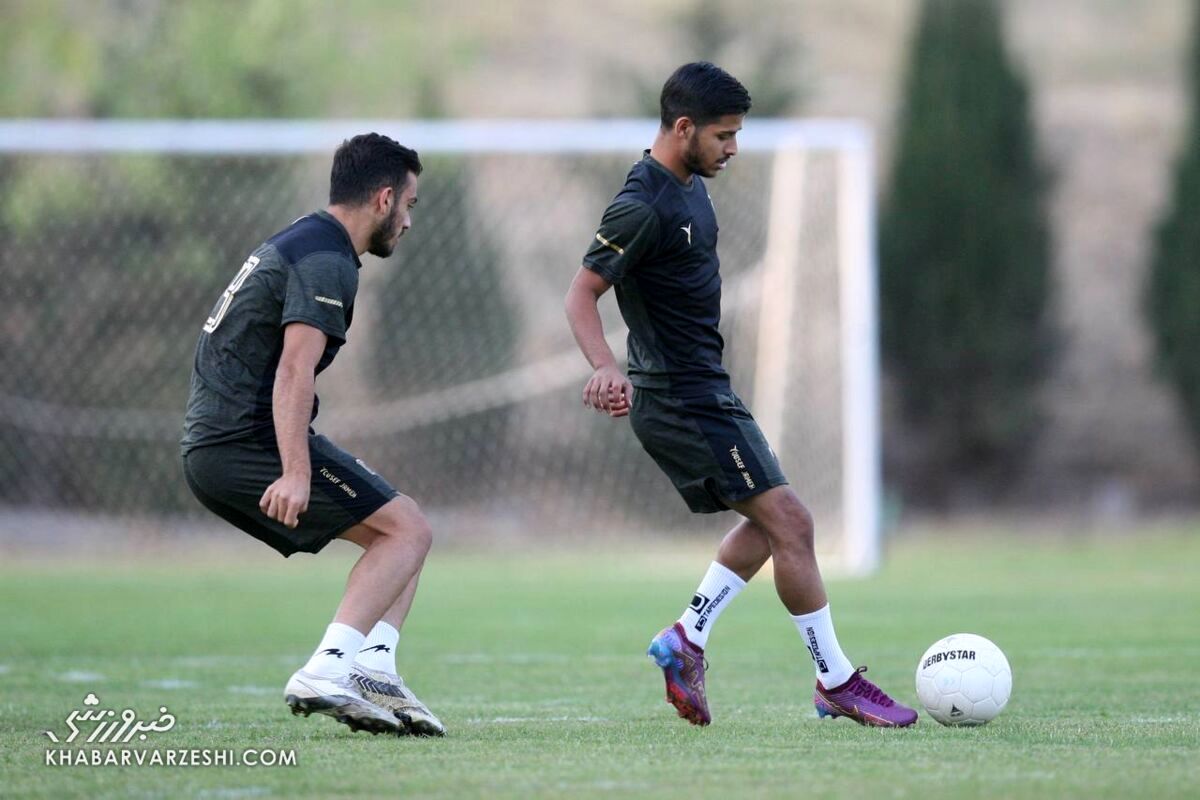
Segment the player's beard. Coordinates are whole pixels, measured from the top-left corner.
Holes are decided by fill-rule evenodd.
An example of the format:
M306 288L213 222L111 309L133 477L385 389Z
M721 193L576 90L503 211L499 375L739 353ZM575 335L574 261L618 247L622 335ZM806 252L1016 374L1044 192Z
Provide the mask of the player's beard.
M392 254L395 248L397 222L399 217L399 205L395 204L386 218L382 220L373 232L369 241L367 252L381 258L387 258Z
M713 178L717 173L717 169L706 167L697 129L693 129L693 134L689 137L687 146L683 154L683 161L685 166L691 173L700 175L706 178Z

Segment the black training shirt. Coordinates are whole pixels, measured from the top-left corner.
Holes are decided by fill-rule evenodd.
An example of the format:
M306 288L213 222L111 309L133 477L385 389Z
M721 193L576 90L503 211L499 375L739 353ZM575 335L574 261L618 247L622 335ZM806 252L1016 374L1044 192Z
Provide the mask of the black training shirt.
M328 212L319 211L301 218L253 251L217 302L204 325L195 354L182 448L185 453L192 448L245 438L274 435L272 401L276 370L282 353L284 326L295 321L323 330L328 339L316 369L317 374L329 366L344 342L351 322L361 264L346 229ZM318 402L314 397L312 417L316 417Z
M729 377L722 365L723 340L719 332L721 289L717 251L718 224L703 180L695 175L687 185L647 153L630 170L625 185L606 210L582 264L615 286L618 305L629 329L628 344L629 376L635 387L662 390L682 396L729 391Z

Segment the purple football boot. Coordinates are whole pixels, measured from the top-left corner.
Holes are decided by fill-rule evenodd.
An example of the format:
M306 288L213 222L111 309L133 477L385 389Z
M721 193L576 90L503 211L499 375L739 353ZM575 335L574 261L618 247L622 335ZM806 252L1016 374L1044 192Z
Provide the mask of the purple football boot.
M826 689L817 681L814 697L814 703L819 716L835 718L842 716L852 719L862 725L882 727L906 727L917 722L917 712L895 701L861 674L867 670L866 666L858 668L848 681L838 687Z
M708 725L711 721L706 699L705 686L705 663L703 651L688 641L681 625L677 622L659 633L650 644L646 654L663 670L666 684L666 700L677 709L679 716L696 725Z

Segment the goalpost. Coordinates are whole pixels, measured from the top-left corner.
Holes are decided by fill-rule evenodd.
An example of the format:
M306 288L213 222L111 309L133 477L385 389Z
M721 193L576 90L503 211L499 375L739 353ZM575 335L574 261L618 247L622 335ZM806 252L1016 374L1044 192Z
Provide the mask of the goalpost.
M414 228L389 261L366 259L350 342L319 387L324 409L318 423L421 502L445 528L512 534L517 531L718 530L728 523L690 516L624 426L584 415L577 396L590 371L570 340L560 302L603 210L658 127L653 119L561 121L0 121L0 258L13 276L38 275L61 336L108 336L104 365L85 345L69 353L56 348L25 309L10 324L22 353L0 373L0 446L17 454L38 447L61 448L65 461L104 454L115 469L138 472L143 490L103 494L80 475L64 474L57 495L78 509L146 513L184 509L167 462L178 431L191 348L212 302L252 247L294 217L323 205L329 155L345 137L376 129L418 150L427 166ZM872 141L863 125L841 121L748 118L732 168L708 184L719 215L728 367L797 490L817 517L819 551L839 571L866 575L879 563L881 491ZM623 356L625 332L612 301L602 302L610 343ZM95 320L117 297L139 310ZM30 505L18 481L0 508ZM91 282L113 298L71 294ZM70 241L45 247L47 230ZM65 369L76 375L70 382L52 377ZM75 258L55 258L58 245Z

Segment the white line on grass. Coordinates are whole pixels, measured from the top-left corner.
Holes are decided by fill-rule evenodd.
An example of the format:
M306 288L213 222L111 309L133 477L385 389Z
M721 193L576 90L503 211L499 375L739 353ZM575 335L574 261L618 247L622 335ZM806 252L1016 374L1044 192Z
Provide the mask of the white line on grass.
M583 787L602 790L606 792L618 792L627 793L631 791L645 791L650 785L649 783L607 780L598 780L576 784L572 784L560 782L557 787L572 794L577 792L579 788Z
M581 717L559 716L557 717L498 717L489 719L479 718L472 718L467 721L471 723L515 723L538 722L612 722L609 718L586 716Z
M142 686L149 688L154 688L170 690L196 688L199 684L195 681L171 678L161 679L143 681Z
M287 655L276 654L272 655L249 655L245 656L225 655L199 655L175 657L170 659L171 663L181 666L193 668L220 667L233 664L244 666L249 662L255 662L271 664L303 664L309 655L296 654Z
M102 674L94 672L72 670L57 676L60 681L71 683L86 683L103 681L107 680L106 676Z
M1120 658L1137 659L1143 658L1145 654L1144 649L1136 647L1123 647L1111 648L1089 647L1065 648L1046 647L1028 649L1022 653L1025 657L1043 659L1078 659L1087 660ZM1172 644L1171 648L1174 653L1187 657L1200 655L1200 646Z
M477 653L464 653L460 654L449 654L442 656L439 660L451 664L490 664L499 663L522 664L549 663L564 663L571 659L567 654L549 654L519 653L499 654Z
M438 660L444 663L465 665L482 664L553 664L576 663L582 661L594 663L612 663L631 662L631 657L626 654L598 654L579 656L562 653L505 653L501 654L485 653L452 653L439 656ZM639 656L632 660L640 660Z
M194 796L202 798L233 798L254 797L267 795L272 793L272 790L266 787L258 786L250 787L208 789L199 792Z

